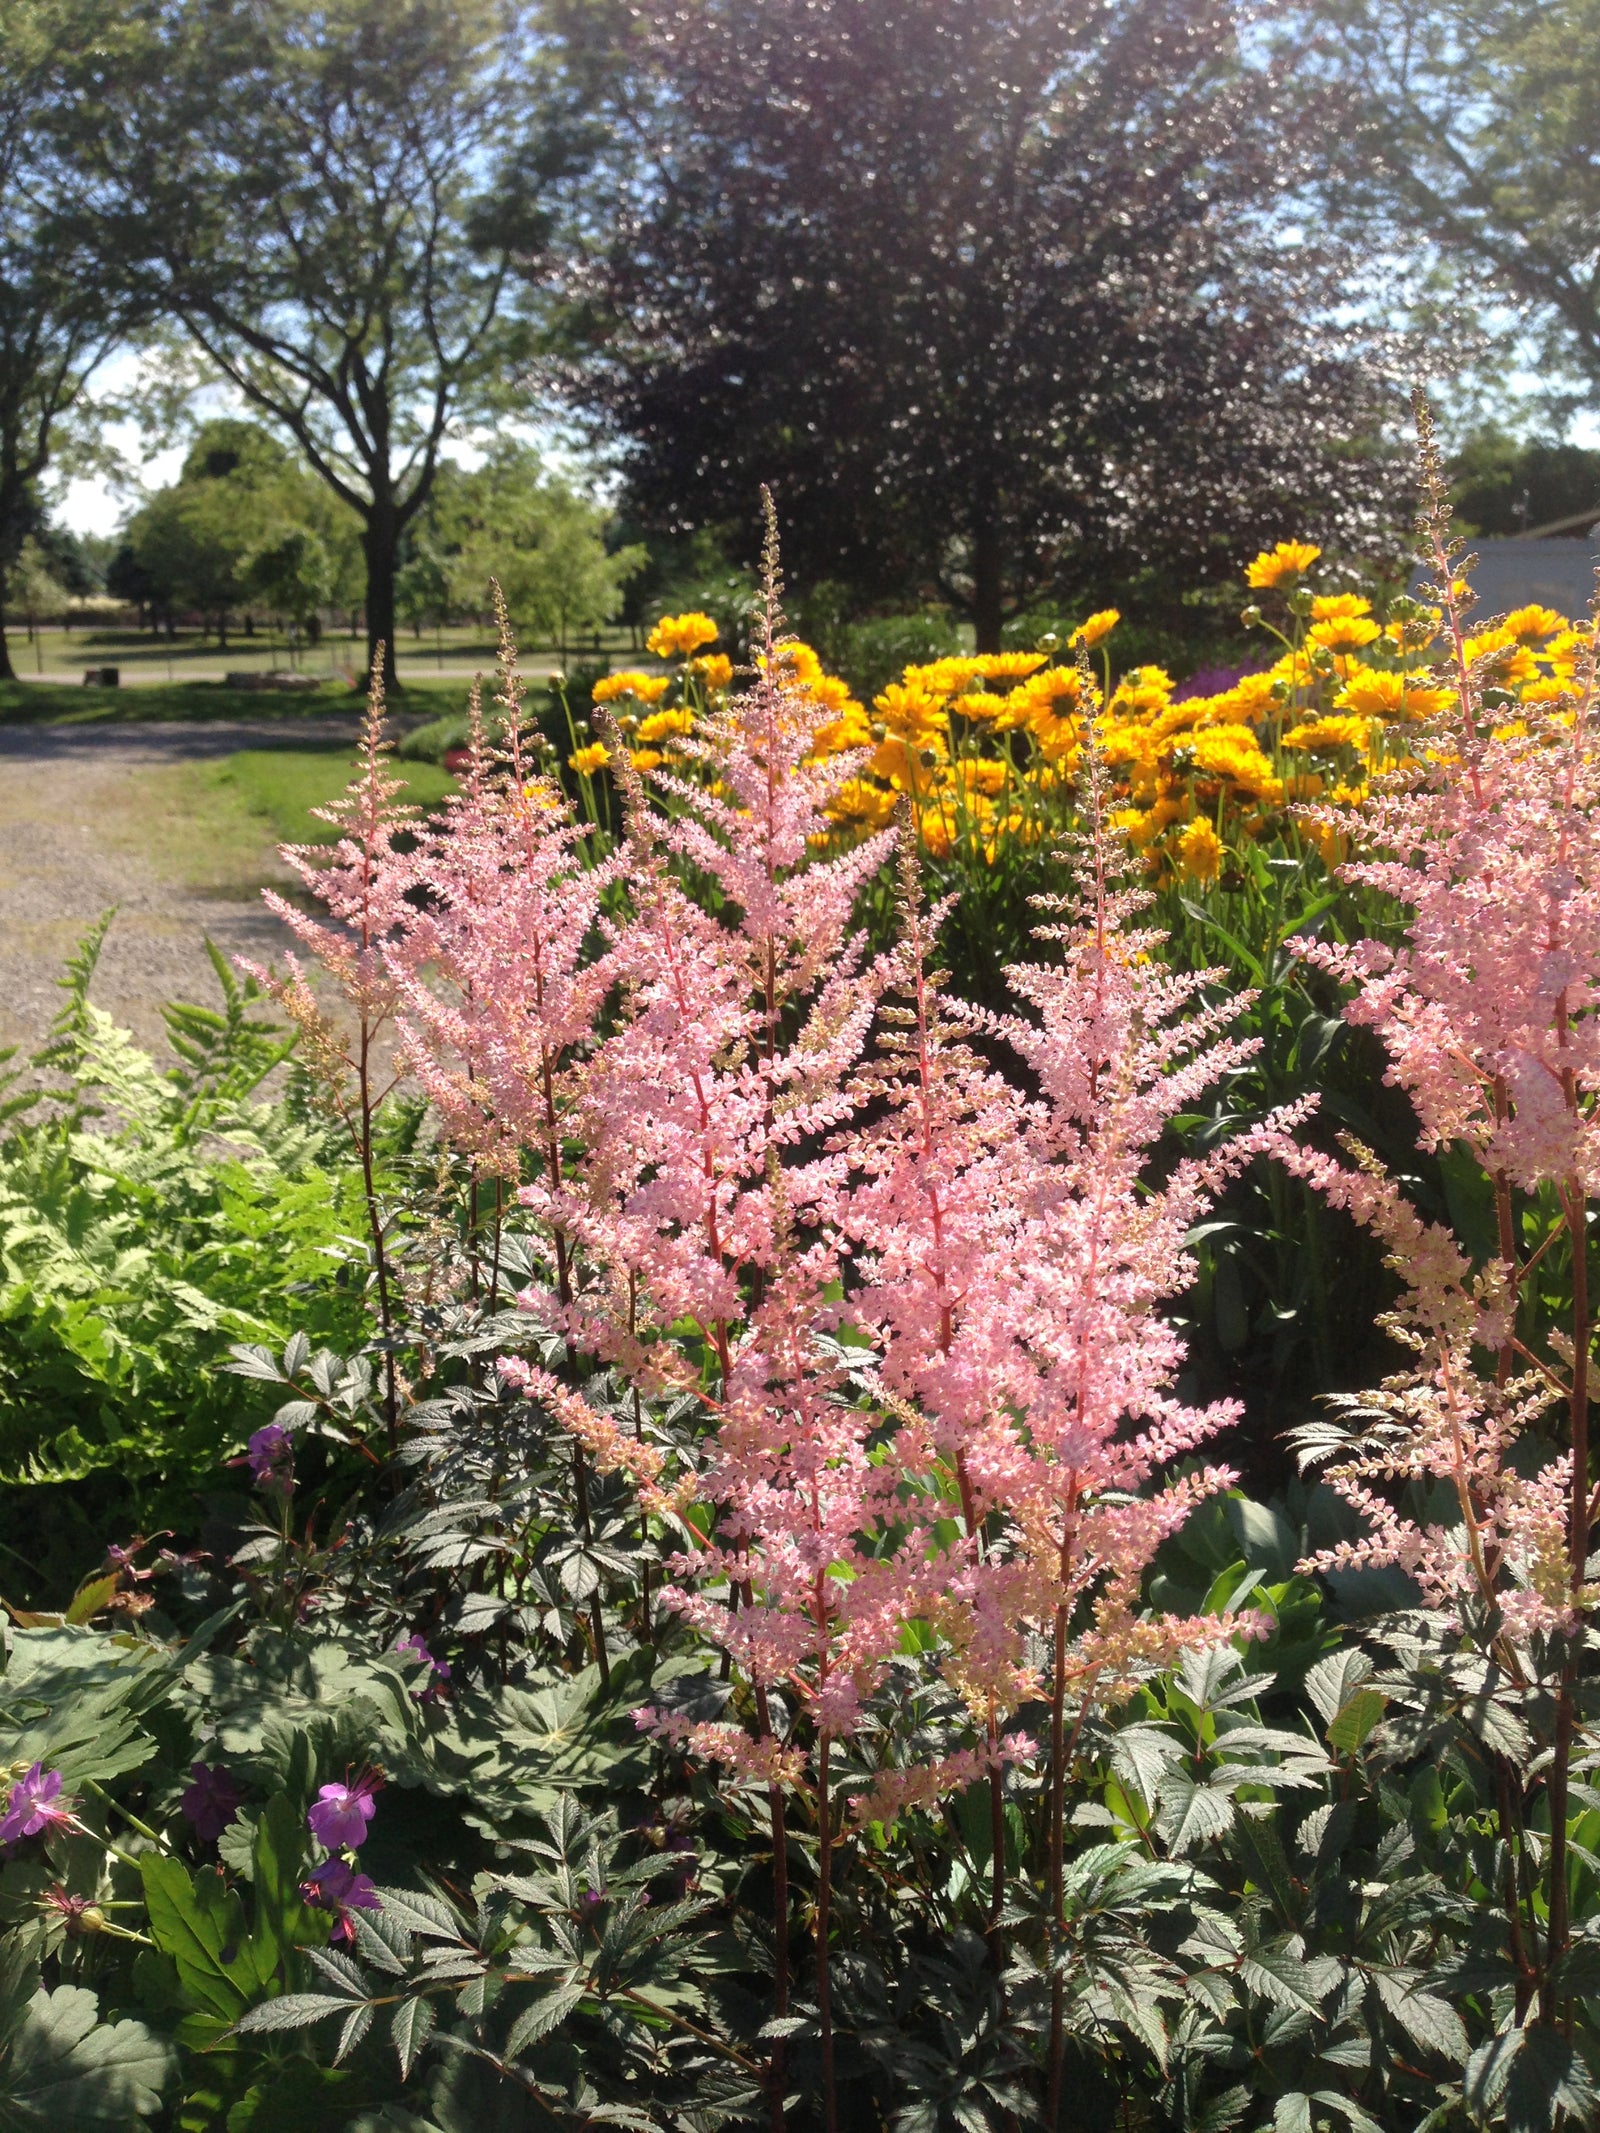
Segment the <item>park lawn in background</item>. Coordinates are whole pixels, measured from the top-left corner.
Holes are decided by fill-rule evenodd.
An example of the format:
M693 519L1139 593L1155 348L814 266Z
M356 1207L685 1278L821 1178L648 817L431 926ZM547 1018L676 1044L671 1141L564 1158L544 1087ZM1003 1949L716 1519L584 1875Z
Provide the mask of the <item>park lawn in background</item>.
M280 843L311 843L330 839L333 831L309 812L336 799L353 775L353 745L329 743L320 746L248 749L213 761L189 761L132 772L124 784L121 806L101 824L106 840L142 856L162 878L208 894L251 899L266 885L297 886L276 854ZM427 809L435 806L454 788L451 776L434 765L405 763L395 767L405 782L404 800Z
M297 843L330 841L335 834L331 826L317 819L310 810L328 805L344 791L353 773L352 751L346 746L317 748L269 748L243 751L204 767L204 777L218 793L270 827L275 842ZM409 762L395 768L407 788L399 797L405 803L428 809L437 806L455 787L453 776L434 764Z

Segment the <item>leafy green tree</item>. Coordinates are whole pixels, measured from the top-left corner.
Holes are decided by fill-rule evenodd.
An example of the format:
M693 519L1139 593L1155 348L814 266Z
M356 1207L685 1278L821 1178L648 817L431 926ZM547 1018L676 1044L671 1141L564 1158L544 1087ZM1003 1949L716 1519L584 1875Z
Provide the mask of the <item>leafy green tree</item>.
M63 418L79 404L85 383L117 336L123 320L123 294L113 260L97 260L58 227L50 202L55 153L51 88L61 52L72 38L93 38L110 20L110 9L94 0L9 0L0 13L0 680L13 676L4 631L9 576L18 568L25 541L42 530L39 486L56 451Z
M77 68L83 212L100 245L132 257L150 300L181 323L212 365L288 436L362 527L368 645L383 644L392 687L396 573L405 530L427 501L450 432L498 403L528 344L512 305L512 261L537 259L549 233L548 191L575 168L584 128L534 121L532 45L522 0L132 0L139 58L110 79L91 52Z
M1536 528L1566 524L1575 535L1600 517L1600 451L1549 439L1520 440L1492 426L1475 432L1465 439L1451 464L1452 500L1458 517L1473 535L1512 536Z
M1428 250L1444 266L1458 296L1484 317L1510 304L1537 341L1546 380L1592 406L1600 405L1600 0L1317 0L1309 0L1285 32L1324 115L1321 180L1332 207L1374 246Z
M901 0L642 0L617 89L615 195L596 228L580 341L599 357L578 380L622 437L631 503L652 530L735 525L754 543L758 483L771 481L784 511L786 558L798 580L846 579L865 602L935 593L972 617L981 647L998 649L1004 618L1044 590L1144 579L1151 599L1224 574L1267 525L1293 522L1345 547L1383 545L1386 483L1356 447L1382 428L1388 389L1321 320L1333 286L1309 246L1291 256L1264 236L1264 215L1285 182L1277 82L1240 61L1236 11L1213 0ZM567 40L587 64L613 25L583 8Z
M514 624L525 637L558 644L563 658L574 639L613 620L622 607L625 586L647 561L647 550L635 543L611 551L606 542L607 512L562 478L545 470L535 450L514 441L497 445L481 468L457 476L444 488L432 524L447 555L452 607L482 612L491 575L499 580Z
M7 589L13 613L19 613L25 622L29 641L36 642L38 629L46 621L58 619L70 604L70 594L53 568L53 559L35 537L29 536L22 543L8 576ZM40 645L39 664L42 672L42 649Z
M396 574L396 617L412 626L418 635L424 626L440 629L452 611L450 574L447 561L438 553L425 522L411 528L405 546L405 558Z
M225 646L229 612L255 600L301 624L340 591L339 566L343 561L347 590L349 560L355 545L354 514L333 499L282 444L258 424L227 418L204 424L186 458L178 481L155 494L130 522L128 535L132 561L149 590L146 596L168 611L191 606L214 616ZM254 559L271 552L279 559L253 572Z
M332 587L332 572L327 552L317 534L306 526L286 525L271 532L249 555L243 573L244 589L298 632L313 634Z

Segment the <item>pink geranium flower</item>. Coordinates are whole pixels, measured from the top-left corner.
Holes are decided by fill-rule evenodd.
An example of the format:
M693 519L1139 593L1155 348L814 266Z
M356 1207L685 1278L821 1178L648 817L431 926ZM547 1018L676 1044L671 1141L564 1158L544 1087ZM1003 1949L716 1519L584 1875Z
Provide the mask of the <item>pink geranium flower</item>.
M13 1784L6 1809L0 1820L0 1843L8 1844L60 1828L70 1827L74 1819L71 1803L60 1800L64 1779L59 1771L45 1769L37 1760L23 1776Z

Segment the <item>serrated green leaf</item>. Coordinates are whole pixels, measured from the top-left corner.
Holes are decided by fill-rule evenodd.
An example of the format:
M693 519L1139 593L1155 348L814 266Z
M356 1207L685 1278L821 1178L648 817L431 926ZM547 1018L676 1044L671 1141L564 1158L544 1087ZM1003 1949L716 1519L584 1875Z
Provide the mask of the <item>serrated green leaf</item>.
M246 2011L233 2026L238 2033L270 2033L301 2028L335 2014L347 2014L351 2008L349 2000L324 1994L286 1993L262 2002Z
M1282 1951L1259 1950L1241 1959L1238 1968L1239 1977L1251 1990L1280 2008L1314 2013L1320 2010L1321 1997L1309 1986L1304 1959Z
M87 1581L78 1588L67 1608L64 1619L68 1624L79 1625L87 1623L106 1606L118 1589L119 1575L114 1572L105 1576Z
M330 1914L308 1907L301 1898L299 1882L306 1855L306 1825L283 1793L272 1796L260 1814L252 1847L255 1932L258 1965L281 1980L284 1951L325 1940L332 1926Z
M1332 1723L1327 1727L1325 1736L1336 1752L1346 1755L1356 1755L1384 1716L1386 1698L1375 1690L1360 1688L1344 1703Z
M391 2028L391 2034L398 2058L402 2080L408 2079L419 2055L424 2047L435 2023L435 2010L430 2000L415 1997L402 2002L395 2011Z
M354 2008L349 2014L339 2038L334 2055L334 2064L339 2065L357 2048L370 2028L374 2017L374 2008L369 2004L362 2004Z
M131 2123L158 2110L172 2070L171 2048L134 2019L101 2024L96 1994L80 1987L65 1986L33 1995L0 2074L0 2123L10 2128L66 2133L101 2128L124 2133Z
M252 2000L260 1997L272 1981L277 1949L269 1942L255 1942L248 1936L239 1895L226 1889L218 1872L203 1868L193 1880L180 1861L147 1853L139 1858L151 1935L158 1949L174 1958L182 1991L191 2009L227 2024L234 2022Z
M1162 1782L1162 1828L1172 1854L1180 1857L1193 1846L1228 1833L1234 1821L1234 1807L1227 1796L1194 1781L1169 1774Z
M1415 2042L1447 2059L1452 2065L1460 2065L1467 2057L1469 2040L1460 2016L1448 2002L1424 1991L1409 1989L1393 1978L1376 1971L1374 1981L1382 2004Z
M558 2028L585 1997L588 1989L586 1982L580 1981L556 1989L537 2000L516 2018L507 2037L504 2056L511 2061L529 2045L538 2041Z
M1305 1682L1306 1691L1326 1724L1332 1724L1340 1712L1373 1672L1373 1663L1368 1655L1355 1647L1346 1647L1329 1655L1308 1671Z

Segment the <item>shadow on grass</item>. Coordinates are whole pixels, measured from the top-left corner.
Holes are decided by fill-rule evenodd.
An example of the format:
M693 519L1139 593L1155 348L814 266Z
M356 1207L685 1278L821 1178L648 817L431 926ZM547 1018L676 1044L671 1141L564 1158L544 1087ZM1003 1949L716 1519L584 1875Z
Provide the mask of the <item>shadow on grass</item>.
M221 682L193 680L169 683L140 683L120 688L21 681L0 682L0 725L86 726L281 720L289 727L304 719L356 716L365 702L365 692L331 680L299 693L230 688ZM454 677L407 685L392 706L398 724L418 723L439 717L441 710L465 706L466 686Z

